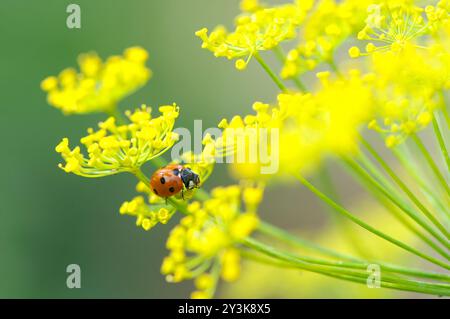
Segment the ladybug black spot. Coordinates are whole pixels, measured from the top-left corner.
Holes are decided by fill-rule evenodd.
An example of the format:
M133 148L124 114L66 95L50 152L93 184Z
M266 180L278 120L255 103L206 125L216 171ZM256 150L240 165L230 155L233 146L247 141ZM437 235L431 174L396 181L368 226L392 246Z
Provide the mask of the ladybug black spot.
M156 189L153 189L153 191L157 196L158 194L158 193Z
M165 182L166 182L164 177L161 177L160 180L161 184L165 184Z
M169 190L172 194L175 190L174 187L170 187Z

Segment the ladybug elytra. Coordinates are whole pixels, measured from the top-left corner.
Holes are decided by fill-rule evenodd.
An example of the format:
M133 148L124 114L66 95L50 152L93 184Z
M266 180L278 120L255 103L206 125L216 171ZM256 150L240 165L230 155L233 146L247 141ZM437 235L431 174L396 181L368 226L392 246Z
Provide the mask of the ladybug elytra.
M150 182L150 186L152 191L157 195L161 197L166 198L177 194L181 192L184 199L183 193L184 189L191 190L199 187L200 183L200 177L189 168L179 164L171 164L157 170L152 176Z

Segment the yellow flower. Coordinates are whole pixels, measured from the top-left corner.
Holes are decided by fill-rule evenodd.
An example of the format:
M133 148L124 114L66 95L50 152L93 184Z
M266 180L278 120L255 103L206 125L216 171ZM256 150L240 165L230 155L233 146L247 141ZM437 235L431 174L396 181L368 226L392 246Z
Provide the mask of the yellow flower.
M147 231L149 230L159 223L164 224L168 222L175 212L175 208L171 206L167 206L163 204L163 199L158 197L154 195L149 195L149 204L146 203L143 196L138 196L129 201L124 202L120 208L120 214L125 215L136 216L136 225L142 228Z
M366 25L358 34L358 39L371 41L366 48L366 53L357 54L351 54L356 52L356 47L352 48L349 52L352 58L373 53L379 51L386 51L399 52L409 46L413 45L419 48L424 48L422 41L425 39L424 35L436 33L442 24L448 23L449 17L449 7L448 0L444 0L439 2L436 6L428 6L424 8L416 6L411 1L386 1L380 4L375 4L368 7L368 15L365 21Z
M261 4L259 0L241 0L240 5L240 7L241 11L246 12L255 12L266 7L265 5Z
M371 0L346 0L342 1L328 0L320 0L310 11L304 22L301 26L301 35L299 44L293 49L288 52L283 68L280 75L283 79L292 78L314 69L323 62L331 63L335 51L347 38L361 28L366 14L366 9L369 4L374 2ZM306 7L310 7L313 2L306 1Z
M450 81L450 68L448 64L450 51L443 51L441 42L440 46L435 46L428 50L407 46L400 52L379 52L373 55L371 65L376 76L375 86L376 90L375 101L378 107L376 117L370 123L368 127L386 135L386 146L393 147L401 143L410 135L422 130L431 123L434 110L444 106L440 93L447 88Z
M235 280L239 274L239 253L234 247L239 244L241 240L249 236L257 228L258 220L256 213L257 205L262 199L262 186L246 186L238 186L218 187L212 190L210 198L202 202L196 201L188 205L189 214L181 220L179 224L171 232L167 241L167 247L170 251L169 256L165 258L161 267L162 273L167 276L167 280L175 282L187 279L196 278L195 283L197 289L191 297L210 297L220 275L222 279L229 281Z
M225 27L221 26L216 27L212 33L208 34L208 30L204 28L195 33L203 42L202 47L214 53L215 57L225 57L229 59L238 59L235 65L237 69L241 70L245 69L251 58L259 52L273 49L280 43L286 40L294 38L296 34L295 30L304 16L305 12L297 5L289 4L277 7L256 9L259 5L254 1L244 1L242 4L244 11L249 11L254 13L239 16L236 20L236 27L234 31L228 32Z
M79 146L70 150L68 138L64 138L60 144L55 148L62 156L67 163L58 165L68 173L72 173L86 177L101 177L122 172L133 172L146 162L160 155L166 151L174 144L178 137L172 130L179 113L178 107L174 104L173 106L160 106L161 115L153 119L151 115L151 108L144 105L139 109L126 113L131 122L130 124L118 125L114 117L110 117L105 121L99 123L99 130L95 131L91 129L88 130L89 135L82 138L81 142L87 150L88 156L83 155Z
M68 68L64 70L57 76L52 76L48 77L41 82L41 88L48 93L47 97L48 103L66 114L82 114L94 112L109 112L113 111L118 102L135 91L139 88L146 84L151 75L151 71L145 66L148 54L143 48L137 47L132 47L125 50L123 56L111 56L106 61L102 61L100 57L95 53L91 53L81 54L78 59L80 71L78 72L72 68Z
M227 152L235 151L240 139L247 143L246 156L253 145L261 142L256 135L256 142L248 143L247 136L251 134L251 129L255 127L279 130L279 139L268 145L270 151L275 153L279 161L279 170L274 174L263 175L261 169L263 165L259 157L254 163L247 158L239 164L236 160L231 166L233 175L239 179L261 180L283 178L290 178L295 174L300 172L306 174L316 169L326 156L347 155L353 154L358 150L359 132L369 120L375 116L374 93L372 86L373 74L362 75L356 70L351 70L348 74L338 79L330 79L329 72L322 72L317 74L322 86L314 93L305 94L292 92L279 94L277 106L272 106L258 102L253 105L257 115L248 115L243 118L239 117L233 118L229 124L225 119L220 123L219 127L223 128L223 136L218 141L218 149L223 149ZM234 141L232 132L237 128L241 128L241 134Z

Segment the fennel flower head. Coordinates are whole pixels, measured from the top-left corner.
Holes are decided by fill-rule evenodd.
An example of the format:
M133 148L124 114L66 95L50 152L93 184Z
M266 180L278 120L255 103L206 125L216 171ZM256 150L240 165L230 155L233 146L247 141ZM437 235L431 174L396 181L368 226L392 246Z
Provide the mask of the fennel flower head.
M80 140L85 147L89 156L84 155L79 146L70 150L68 138L64 138L56 148L57 152L61 154L66 163L59 165L64 171L86 177L100 177L125 172L133 172L146 162L161 155L171 147L179 137L172 131L175 120L179 114L179 108L175 105L169 106L163 106L159 107L160 116L152 118L151 108L144 105L140 108L126 114L131 123L123 125L117 125L115 117L109 117L105 122L99 122L99 130L88 129L89 134Z
M148 53L143 48L137 47L132 47L125 50L123 56L111 56L105 62L95 53L89 53L81 54L78 59L80 71L70 68L65 69L57 76L49 76L41 82L41 88L47 92L47 97L48 103L66 114L82 114L94 112L112 112L120 100L129 95L147 83L151 75L151 71L147 68L145 64L148 58Z
M267 8L262 8L251 13L246 13L237 17L235 22L236 26L234 31L230 32L223 26L218 26L208 35L208 29L204 28L195 33L203 42L202 47L214 53L215 57L225 57L229 59L236 59L235 65L238 70L245 69L251 58L256 55L261 51L271 50L283 41L294 38L296 34L296 29L303 18L305 13L299 5L293 4L287 4L282 6Z
M219 277L227 281L234 281L240 274L240 255L235 246L254 231L258 225L257 208L262 199L263 193L263 186L242 185L238 186L218 187L212 190L210 198L202 202L195 201L188 205L189 215L183 218L180 222L171 232L167 241L167 247L170 251L169 256L164 259L161 270L169 282L178 282L188 279L195 279L196 291L192 293L192 298L206 298L211 297L216 283Z

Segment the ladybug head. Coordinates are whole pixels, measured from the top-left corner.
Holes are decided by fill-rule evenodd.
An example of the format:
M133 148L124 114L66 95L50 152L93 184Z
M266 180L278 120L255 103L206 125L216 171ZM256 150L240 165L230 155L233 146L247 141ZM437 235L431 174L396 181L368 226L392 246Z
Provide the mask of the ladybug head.
M184 168L181 172L180 176L186 189L190 190L196 188L198 188L200 184L200 177L189 168Z

